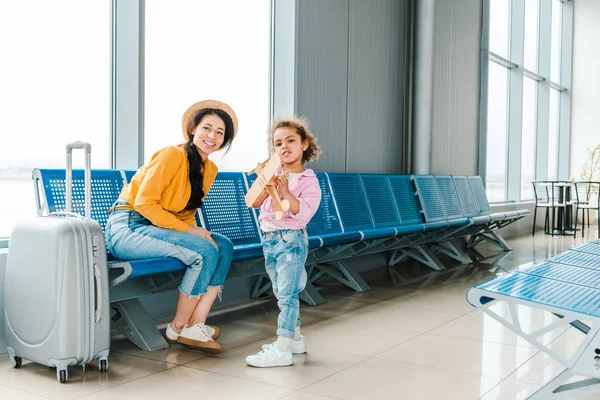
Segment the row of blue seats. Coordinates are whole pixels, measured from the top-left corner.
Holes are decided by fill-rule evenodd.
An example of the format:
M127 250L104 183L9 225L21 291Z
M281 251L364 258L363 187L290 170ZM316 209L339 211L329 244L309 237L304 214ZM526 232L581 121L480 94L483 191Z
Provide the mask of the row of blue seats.
M449 176L335 174L317 173L322 192L321 206L308 226L310 254L307 263L309 282L301 297L313 306L324 301L312 284L325 275L360 291L370 290L358 273L343 263L349 258L377 252L390 252L389 266L393 266L410 256L436 269L444 268L435 254L444 253L464 263L471 262L465 249L485 239L507 250L495 230L524 216L525 212L511 214L490 212L482 181L479 177ZM199 225L228 236L234 244L234 261L228 278L258 276L253 296L261 296L270 289L269 280L265 279L261 241L256 211L245 206L244 197L255 176L248 176L242 173L225 172L219 173L197 217ZM138 300L140 296L168 290L175 287L185 266L177 260L168 258L124 262L112 259L110 266L111 279L111 302L124 331L130 331L132 341L147 350L166 345L156 335ZM92 217L104 227L108 216L107 211L117 198L123 185L131 179L135 171L107 170L93 170L92 175ZM36 189L39 215L65 210L65 170L34 170L33 177ZM73 206L75 212L83 212L83 171L74 171ZM140 331L154 339L140 338ZM461 243L468 235L469 243Z
M600 392L599 380L600 328L600 241L584 244L561 253L549 259L527 268L521 269L475 287L468 291L467 298L470 304L486 313L546 353L550 358L563 365L564 370L538 390L530 399L542 399L553 398L556 392L573 399L578 395L586 395ZM570 326L574 327L570 340L569 350L558 352L542 339L549 332L561 332ZM541 319L545 323L528 328L532 313L531 309L539 310L547 314ZM570 379L576 375L591 378L574 382ZM497 307L504 302L508 307ZM580 341L575 337L578 332Z

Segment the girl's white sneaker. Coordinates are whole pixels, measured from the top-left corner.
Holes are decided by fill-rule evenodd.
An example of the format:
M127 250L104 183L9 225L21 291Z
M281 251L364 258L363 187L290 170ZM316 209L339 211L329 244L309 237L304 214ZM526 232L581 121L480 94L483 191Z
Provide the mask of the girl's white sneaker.
M292 350L283 351L278 347L276 342L263 346L263 350L253 355L248 356L246 359L247 364L254 367L269 367L288 366L293 364Z
M293 355L294 354L302 354L306 353L306 347L305 336L301 335L299 340L292 340L290 344L290 349ZM262 347L263 351L267 346L269 346L272 344L276 343L276 340L275 342L268 344L263 344Z

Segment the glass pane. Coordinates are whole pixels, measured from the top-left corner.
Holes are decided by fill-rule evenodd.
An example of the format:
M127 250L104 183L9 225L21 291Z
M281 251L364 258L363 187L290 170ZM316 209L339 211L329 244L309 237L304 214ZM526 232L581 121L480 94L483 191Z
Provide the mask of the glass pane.
M508 91L509 69L489 60L488 97L487 126L487 138L486 189L489 202L497 202L506 200L507 139L508 95Z
M110 162L110 1L45 0L0 1L0 35L2 39L0 73L0 107L2 114L0 121L1 142L0 151L0 237L7 237L16 223L24 217L37 215L31 173L33 168L65 168L65 144L77 140L89 142L92 146L92 167L107 168ZM75 168L83 168L83 157L79 151L73 155Z
M264 0L171 0L167 1L146 0L145 77L145 160L148 161L153 153L166 146L182 143L181 118L186 109L195 102L205 99L217 99L230 105L236 113L239 121L239 131L228 153L222 152L213 153L210 158L218 165L221 171L234 170L249 170L268 156L267 135L269 116L270 16L270 0Z
M539 0L527 0L525 3L525 16L524 39L524 67L529 70L534 72L538 72L538 68L537 64L538 60L538 48L539 26Z
M538 83L524 76L523 91L522 139L521 188L521 200L530 200L534 199L533 187L531 182L535 179L536 155L536 139L537 117L537 95Z
M489 44L489 50L496 54L508 59L509 57L509 40L510 36L509 32L510 20L510 0L490 0L490 21Z
M550 88L549 121L548 157L548 180L558 180L558 149L559 127L559 106L560 92Z
M552 12L551 35L551 55L550 76L550 80L557 83L560 83L560 70L561 48L562 26L562 4L560 0L552 0Z

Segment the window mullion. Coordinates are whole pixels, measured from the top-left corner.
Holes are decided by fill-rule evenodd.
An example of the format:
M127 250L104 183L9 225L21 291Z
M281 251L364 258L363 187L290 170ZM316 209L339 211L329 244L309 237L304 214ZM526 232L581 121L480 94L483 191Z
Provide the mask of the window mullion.
M562 15L561 62L561 73L560 80L561 84L564 88L560 94L559 133L559 140L558 169L559 179L570 179L570 154L571 134L570 130L571 112L571 95L570 91L572 75L572 57L573 35L573 2L562 2Z
M550 92L549 80L547 79L538 83L537 122L536 155L536 180L543 180L548 178L548 147L549 125L549 100ZM540 4L538 60L538 71L540 76L546 77L550 77L550 59L551 37L551 20L552 6L551 1L541 1Z
M113 44L112 87L112 102L111 106L112 120L111 124L112 130L112 146L111 167L122 169L136 169L143 164L143 155L144 147L143 143L144 81L143 77L144 59L143 41L144 37L143 12L144 0L133 0L129 1L113 0L113 24L112 40Z
M511 10L511 30L510 55L511 61L519 66L510 70L508 121L507 160L507 199L510 201L520 201L521 175L522 133L523 93L523 69L522 69L524 54L524 23L525 5L524 0L513 0Z

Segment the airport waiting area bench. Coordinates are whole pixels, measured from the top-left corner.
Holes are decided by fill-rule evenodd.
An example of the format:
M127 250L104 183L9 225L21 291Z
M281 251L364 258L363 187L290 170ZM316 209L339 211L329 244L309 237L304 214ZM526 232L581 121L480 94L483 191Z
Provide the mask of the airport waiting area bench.
M559 254L554 257L525 269L521 269L470 289L467 294L467 299L471 305L481 310L547 354L565 369L530 397L531 400L568 399L600 392L600 241L583 244ZM556 351L549 345L542 342L542 338L546 333L570 327L580 334L581 340L576 349L569 354ZM544 318L546 324L531 331L525 327L529 324L520 318L531 319L531 314L526 308L541 310L552 318ZM582 376L586 379L567 382L575 376ZM504 312L498 312L502 307Z
M506 251L511 249L496 231L502 227L526 216L529 210L495 213L491 212L481 177L472 176L344 174L317 172L322 194L322 203L307 228L309 236L309 254L306 266L309 279L300 299L311 305L317 305L325 301L313 284L320 279L334 279L360 292L371 290L359 273L346 262L351 258L376 253L386 253L392 278L403 260L413 258L436 270L445 268L437 255L445 254L463 263L470 263L469 250L482 241L487 241ZM234 244L233 262L227 280L256 277L251 298L270 295L270 283L265 272L257 211L245 206L244 196L255 178L240 172L219 172L196 218L198 225L227 236ZM140 302L141 297L176 289L186 267L179 261L168 257L130 261L117 260L109 254L110 296L113 326L144 351L150 351L169 347ZM116 170L92 170L92 216L104 229L108 216L107 211L117 199L123 185L130 181L136 171ZM33 176L39 216L65 210L65 169L34 169ZM84 182L82 169L73 172L73 212L84 213Z

